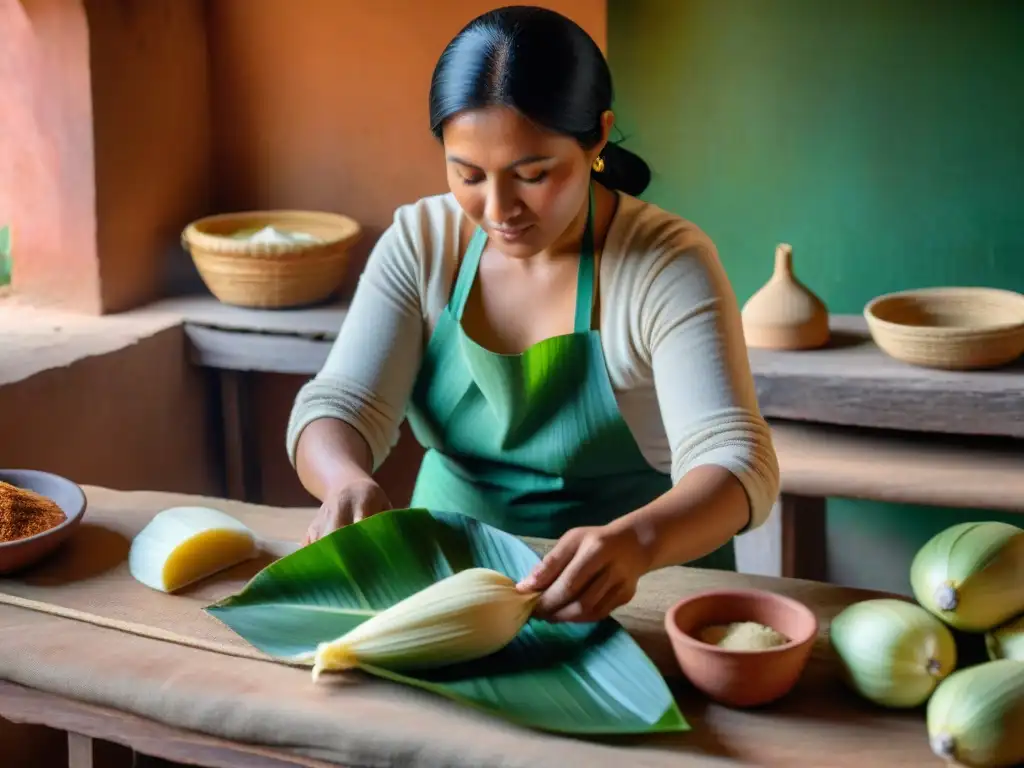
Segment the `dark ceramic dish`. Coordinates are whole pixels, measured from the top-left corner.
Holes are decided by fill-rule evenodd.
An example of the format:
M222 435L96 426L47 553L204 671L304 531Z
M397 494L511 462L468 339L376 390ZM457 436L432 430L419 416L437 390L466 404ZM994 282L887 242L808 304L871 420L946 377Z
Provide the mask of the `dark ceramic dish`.
M84 516L87 504L85 494L78 485L67 479L50 473L34 470L0 470L0 480L20 488L38 493L51 499L63 510L67 519L58 526L30 537L9 542L0 542L0 574L8 574L32 565L55 550L71 536Z

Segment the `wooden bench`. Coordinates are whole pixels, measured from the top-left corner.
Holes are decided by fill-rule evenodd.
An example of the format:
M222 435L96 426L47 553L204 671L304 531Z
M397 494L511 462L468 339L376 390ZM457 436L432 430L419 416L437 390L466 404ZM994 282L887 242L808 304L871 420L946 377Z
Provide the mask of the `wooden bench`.
M741 537L740 552L742 570L774 575L825 580L825 498L834 497L941 507L1024 512L1024 441L1012 439L946 436L932 433L916 433L861 429L792 421L770 420L780 465L782 493L771 519L763 528Z

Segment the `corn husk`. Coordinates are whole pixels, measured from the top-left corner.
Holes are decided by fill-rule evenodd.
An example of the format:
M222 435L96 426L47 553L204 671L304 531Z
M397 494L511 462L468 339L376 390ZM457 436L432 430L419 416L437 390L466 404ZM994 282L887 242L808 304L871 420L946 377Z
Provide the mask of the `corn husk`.
M929 740L934 753L945 760L974 768L992 768L1017 765L1024 761L1024 662L1012 660L998 660L959 670L950 676L939 685L928 704L927 721Z
M473 660L495 653L510 643L527 621L540 594L517 592L515 580L489 568L470 568L443 579L375 615L337 639L319 644L314 657L313 678L317 680L324 671L341 671L366 664L394 670L426 669Z
M985 637L985 644L989 658L993 660L1004 659L1011 659L1024 662L1024 616L1021 616L1012 621L987 633Z
M957 650L954 638L948 627L922 608L912 603L895 599L874 599L852 604L833 619L829 631L830 641L841 662L847 684L863 697L879 705L894 708L907 708L919 706L930 696L939 682L954 670L957 660Z
M911 585L915 597L921 605L950 625L965 632L986 632L1024 612L1024 531L1016 526L1000 522L955 524L933 537L917 553L911 565Z

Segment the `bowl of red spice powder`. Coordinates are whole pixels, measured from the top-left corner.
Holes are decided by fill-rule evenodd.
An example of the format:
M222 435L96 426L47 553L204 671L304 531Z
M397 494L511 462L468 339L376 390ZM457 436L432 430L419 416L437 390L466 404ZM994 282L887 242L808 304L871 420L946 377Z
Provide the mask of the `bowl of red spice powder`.
M84 515L87 504L83 490L74 482L54 474L36 470L0 470L0 574L7 574L28 567L54 551L72 534Z

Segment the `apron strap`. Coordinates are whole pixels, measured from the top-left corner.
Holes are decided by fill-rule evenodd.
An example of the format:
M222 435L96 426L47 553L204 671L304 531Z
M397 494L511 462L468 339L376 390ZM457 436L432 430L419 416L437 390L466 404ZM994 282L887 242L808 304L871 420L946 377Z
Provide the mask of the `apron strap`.
M461 321L463 311L474 282L487 238L485 231L477 226L468 244L457 276L455 285L449 303L450 309L456 320Z
M588 197L588 213L581 245L577 279L577 294L574 323L574 333L590 331L592 324L595 275L595 255L593 226L594 210L594 202L593 189L591 185ZM477 226L468 244L456 280L449 304L450 309L456 320L461 321L464 309L476 277L487 238L485 231Z
M593 185L589 187L588 213L582 240L579 261L577 284L577 294L574 325L574 333L579 333L591 330L594 298L595 268L595 254L593 225L594 215L594 204Z

